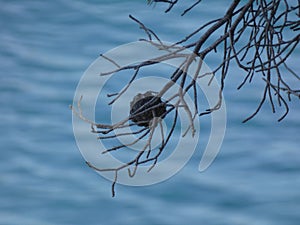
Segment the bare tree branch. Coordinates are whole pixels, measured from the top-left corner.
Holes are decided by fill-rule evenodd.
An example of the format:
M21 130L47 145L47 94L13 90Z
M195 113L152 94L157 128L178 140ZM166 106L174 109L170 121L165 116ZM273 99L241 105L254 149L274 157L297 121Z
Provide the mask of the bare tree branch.
M117 69L100 74L104 76L126 70L132 70L133 74L131 79L120 92L107 95L115 98L108 104L114 104L127 90L143 68L152 65L157 65L170 59L181 59L182 63L170 76L170 81L157 93L148 94L148 101L144 95L144 102L141 106L126 118L118 123L109 125L94 122L84 117L80 107L80 99L77 109L72 108L74 114L92 126L92 132L99 134L99 139L113 140L118 137L134 134L139 136L135 141L107 149L104 153L121 149L135 144L146 137L146 143L139 153L131 160L116 168L98 168L87 162L89 166L95 170L103 172L113 171L115 175L112 187L112 195L115 196L115 185L117 181L118 172L123 169L128 169L128 176L134 176L140 165L152 162L148 172L155 166L174 132L177 121L179 109L183 109L189 121L189 126L187 131L191 130L192 136L195 132L194 121L196 115L203 116L219 109L222 104L222 92L225 87L225 81L230 72L230 66L233 62L243 71L244 77L241 84L236 88L240 89L255 79L263 80L264 84L261 98L255 111L242 122L246 122L256 116L266 102L270 103L272 112L275 113L277 108L283 106L285 111L278 121L284 119L289 111L289 104L293 96L298 102L300 98L299 75L288 66L288 60L299 45L300 37L299 31L300 27L300 8L299 1L292 2L285 0L251 0L245 1L233 0L222 17L209 21L181 39L172 45L165 45L156 33L139 20L131 15L129 16L145 33L147 38L142 40L147 42L158 48L166 51L163 55L137 64L123 67L113 60L103 55L102 56L115 65ZM207 76L218 77L220 82L219 98L214 107L202 112L198 112L198 93L195 81ZM202 60L209 56L213 56L219 59L219 65L210 73L200 74ZM159 131L161 135L161 142L156 154L151 156L152 149L151 144L154 132ZM155 3L163 3L168 4L165 12L169 12L180 0L148 0L148 4ZM109 135L112 131L121 129L128 126L144 126L131 134L127 132ZM165 138L163 131L161 120L166 117L172 117L171 127ZM163 99L165 94L176 82L180 87L177 94L162 101L156 101ZM193 74L194 80L186 79L191 65L195 60L198 64L197 71ZM186 96L190 90L193 94L195 108L191 109L186 102ZM201 0L197 0L181 14L186 14L197 6L201 7ZM191 49L193 53L189 54L184 53L184 49ZM158 110L164 109L162 114L158 114ZM224 54L218 54L219 50ZM146 118L144 120L135 118ZM179 43L183 47L178 47ZM171 104L172 99L175 103ZM217 39L213 38L217 35Z

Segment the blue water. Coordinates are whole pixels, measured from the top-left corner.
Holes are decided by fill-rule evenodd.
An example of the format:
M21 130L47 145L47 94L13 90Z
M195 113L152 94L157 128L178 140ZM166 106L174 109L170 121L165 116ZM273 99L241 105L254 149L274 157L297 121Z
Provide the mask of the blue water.
M257 86L251 85L243 90L236 92L236 86L241 80L235 77L228 78L225 94L228 116L226 136L220 153L210 168L202 173L198 173L198 166L202 151L198 150L184 169L167 181L155 185L143 187L132 187L117 185L117 198L111 198L110 181L106 180L87 167L76 145L72 130L72 114L68 107L72 102L77 83L85 70L99 55L121 44L137 40L145 35L128 17L130 13L158 32L163 41L176 41L198 25L199 15L205 20L221 15L227 5L226 1L206 1L193 12L182 18L178 15L185 7L178 5L171 14L164 15L162 5L147 6L145 1L85 1L81 0L25 1L1 1L0 14L0 98L1 130L0 141L1 145L0 170L0 224L6 225L103 224L173 224L246 224L262 224L295 225L300 223L300 153L299 149L300 109L299 100L294 99L291 103L291 112L283 122L277 123L281 111L272 115L268 103L256 117L245 125L240 122L254 111L261 93ZM300 71L299 60L300 53L298 49L290 64L296 71ZM200 144L208 137L209 127L204 132Z

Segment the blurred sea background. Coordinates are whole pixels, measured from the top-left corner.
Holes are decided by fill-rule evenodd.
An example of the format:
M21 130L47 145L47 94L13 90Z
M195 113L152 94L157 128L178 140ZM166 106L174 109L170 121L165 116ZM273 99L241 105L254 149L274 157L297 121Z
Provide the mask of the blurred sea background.
M300 107L299 100L295 99L290 103L290 113L283 122L276 122L283 110L279 109L278 113L272 114L268 102L254 119L245 124L241 122L254 111L259 102L262 91L255 83L237 92L236 87L243 80L233 66L231 75L226 83L225 97L227 108L227 131L220 153L212 165L206 171L199 173L198 167L202 152L198 149L186 166L173 177L161 183L145 187L116 186L117 197L111 198L111 182L103 178L86 166L74 139L72 127L72 114L68 106L72 103L77 84L86 69L99 55L113 48L145 37L144 33L127 15L132 14L156 32L162 40L174 42L182 38L205 21L222 16L230 1L204 1L185 17L180 17L180 13L194 1L185 1L178 4L169 14L164 13L165 5L148 6L145 1L130 0L125 1L115 0L109 1L57 0L49 1L27 0L1 0L0 15L0 103L1 125L0 190L0 225L41 225L88 224L173 225L178 224L235 225L296 225L300 223L300 115ZM290 61L290 65L295 71L300 72L300 51L298 47ZM199 147L209 137L210 127L204 120ZM205 62L212 66L217 63L211 59Z

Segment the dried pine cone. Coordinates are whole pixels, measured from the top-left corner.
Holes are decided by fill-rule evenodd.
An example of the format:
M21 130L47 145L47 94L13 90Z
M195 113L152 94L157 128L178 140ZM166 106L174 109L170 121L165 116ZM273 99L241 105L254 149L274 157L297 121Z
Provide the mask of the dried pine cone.
M131 102L130 105L130 120L140 126L149 127L150 123L154 117L159 117L164 118L166 111L166 103L163 102L160 97L153 96L153 92L149 91L147 93L141 94L142 93L137 94Z

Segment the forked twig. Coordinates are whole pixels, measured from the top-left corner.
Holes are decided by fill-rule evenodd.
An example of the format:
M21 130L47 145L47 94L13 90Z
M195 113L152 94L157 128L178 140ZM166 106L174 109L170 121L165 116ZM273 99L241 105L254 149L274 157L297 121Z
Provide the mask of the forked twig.
M257 115L267 100L271 105L272 112L276 113L276 107L285 106L285 112L277 121L281 121L289 112L289 102L294 98L300 100L299 75L287 65L288 60L299 45L300 40L299 27L300 6L298 0L293 3L287 0L249 0L245 1L233 0L222 17L207 22L172 45L167 45L163 43L157 34L143 23L130 14L130 18L145 32L147 38L143 40L164 52L161 56L132 65L121 67L117 61L106 56L101 56L116 66L114 70L105 72L100 75L106 76L126 70L133 71L132 79L118 93L108 94L115 97L109 104L113 105L126 92L143 68L149 66L157 66L171 59L182 59L181 63L169 77L170 81L132 114L115 124L103 124L92 121L84 116L81 107L81 97L78 102L76 111L72 106L71 108L74 114L87 123L91 125L92 132L97 134L99 140L115 140L120 136L138 135L137 139L131 143L115 146L103 152L106 153L126 148L146 139L146 143L133 159L115 168L99 168L87 162L88 166L99 172L114 172L114 179L112 185L112 195L115 196L115 188L120 170L127 169L130 177L135 175L140 165L152 163L148 170L149 171L156 165L162 153L173 135L177 123L178 111L183 109L189 121L189 125L183 136L190 131L193 136L196 129L194 125L196 115L203 116L220 109L223 102L222 92L225 87L225 81L230 72L230 65L234 62L244 76L238 90L259 77L264 81L262 96L256 109L244 122L248 121ZM215 78L219 79L220 85L218 92L219 97L214 106L202 112L198 112L198 88L195 81L206 77L211 76L209 83ZM214 56L219 63L211 72L201 74L202 60L209 56ZM171 10L180 0L148 0L149 3L168 3L167 13ZM160 132L161 141L155 153L151 143L155 132ZM168 98L164 96L176 82L180 87L177 93ZM119 132L115 134L109 133L129 126L138 128L132 132ZM188 105L186 99L187 93L193 93L194 107ZM187 79L187 74L191 73L190 66L196 62L198 67L192 75L193 79ZM168 118L171 122L168 130L164 131L162 124L163 118ZM197 0L181 14L184 15L201 2L201 0ZM150 115L151 119L140 120L146 116ZM186 48L193 51L189 54L185 53ZM163 109L161 114L157 115L159 109ZM164 99L158 103L154 103L158 99ZM220 50L224 54L217 54Z

